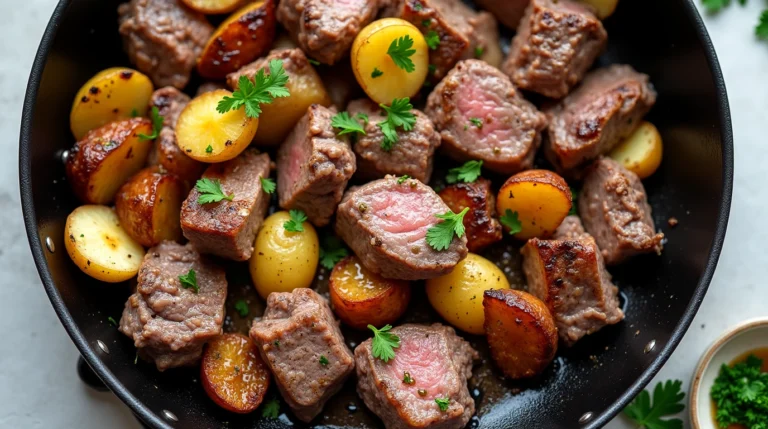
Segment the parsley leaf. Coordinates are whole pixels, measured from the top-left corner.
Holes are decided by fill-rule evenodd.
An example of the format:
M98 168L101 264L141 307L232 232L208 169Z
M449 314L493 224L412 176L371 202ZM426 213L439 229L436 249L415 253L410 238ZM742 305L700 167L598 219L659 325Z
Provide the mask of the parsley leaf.
M484 53L484 48L480 46L477 46L474 50L474 54L475 58L480 58Z
M336 114L332 118L331 124L333 128L337 128L341 130L336 134L340 135L358 133L365 135L366 133L362 125L354 118L350 117L348 112L344 111Z
M274 419L278 418L279 413L280 409L280 402L274 398L264 404L262 408L262 418Z
M387 112L387 119L377 124L384 135L384 139L381 144L381 148L385 151L389 152L398 140L397 127L401 127L404 131L408 131L412 130L416 122L416 117L411 111L413 107L408 96L404 98L394 98L390 107L380 103L380 107Z
M308 62L313 65L316 66L320 65L320 62L316 60L309 58L308 57Z
M755 32L758 38L763 39L768 39L768 10L764 10L761 14L760 19L759 17L759 22L755 29Z
M268 194L272 194L275 192L276 188L276 184L273 179L269 178L260 178L260 181L263 191Z
M430 50L436 50L440 43L440 38L437 32L433 30L429 30L425 36L425 40Z
M729 5L731 0L702 0L702 4L706 7L708 12L712 13L717 12L721 9Z
M404 384L411 385L415 384L415 380L412 378L409 372L404 372L404 376L403 381Z
M152 106L150 114L151 120L152 120L153 130L152 134L148 135L142 133L138 134L140 141L154 140L158 138L159 134L163 127L164 121L164 117L159 114L159 110L156 106Z
M229 201L233 200L234 196L233 194L227 195L223 192L219 179L214 179L202 178L196 182L196 188L199 192L198 203L202 205L212 203L219 202L225 199Z
M666 383L660 382L655 386L653 394L653 403L651 403L651 397L647 389L640 393L624 410L624 414L626 415L641 427L648 429L682 429L682 421L678 419L663 420L660 418L676 414L684 409L684 404L681 403L685 395L681 390L682 381L678 380L674 381L668 379Z
M366 126L369 122L369 117L366 113L360 112L355 115L355 118L359 120L364 122L364 123Z
M195 293L199 293L199 288L197 284L196 273L193 268L185 275L177 276L181 284L182 288L187 289L192 289Z
M234 307L241 317L247 317L249 313L249 309L248 305L245 300L239 299L241 300L236 301Z
M319 359L319 363L323 366L326 366L330 363L325 355L321 355Z
M414 40L409 35L405 35L397 39L393 40L388 49L387 53L398 67L409 73L413 72L415 70L415 66L410 57L417 51L413 48Z
M114 326L118 326L118 324L114 318L110 316L110 317L107 318L108 322Z
M500 218L500 222L509 229L510 236L522 231L522 225L518 218L518 212L507 209L504 214Z
M387 362L395 357L394 349L400 347L400 340L398 336L389 332L392 328L392 326L388 324L380 329L375 328L374 326L369 324L367 328L373 331L374 335L372 342L372 353L374 357L386 362Z
M131 117L134 118L140 116L139 113L139 111L135 108L133 108L131 112Z
M435 250L440 251L448 249L453 240L454 234L459 237L464 236L465 228L463 224L463 218L470 208L466 207L457 215L450 210L443 214L436 214L435 216L443 221L431 227L427 230L426 237L427 243Z
M768 373L761 373L763 361L751 354L746 360L733 366L723 365L717 378L711 390L711 396L716 405L716 417L719 427L729 427L733 424L740 424L750 428L768 428Z
M436 402L440 410L440 411L445 412L448 408L450 403L450 399L448 398L435 398L435 402Z
M210 144L206 147L205 152L209 154L213 152L213 148Z
M578 215L577 208L577 204L579 196L579 191L572 187L570 187L570 189L572 197L572 206L568 214L569 215Z
M301 210L293 210L293 209L289 211L290 220L285 222L283 226L286 231L293 232L304 232L303 222L307 221L307 217L305 213Z
M483 125L483 120L479 118L474 117L472 117L468 119L473 125L479 129L482 129Z
M328 270L332 270L338 262L348 255L348 251L337 237L329 235L324 238L319 254L320 264Z
M483 164L483 160L471 160L462 165L462 166L450 169L446 177L446 183L453 184L458 182L471 183L478 179L481 174L481 168Z
M398 184L402 184L409 179L410 179L410 176L408 175L404 175L400 177L399 177L397 181Z
M377 78L383 75L383 72L377 68L374 68L374 69L371 74L371 78Z
M232 96L226 96L217 104L217 111L222 114L245 106L246 116L253 118L258 118L261 113L261 104L271 104L275 98L287 97L291 94L285 86L289 78L283 67L283 60L271 60L269 64L270 75L265 75L265 69L259 70L255 77L255 81L251 81L247 76L240 76L238 83L238 89L232 93Z

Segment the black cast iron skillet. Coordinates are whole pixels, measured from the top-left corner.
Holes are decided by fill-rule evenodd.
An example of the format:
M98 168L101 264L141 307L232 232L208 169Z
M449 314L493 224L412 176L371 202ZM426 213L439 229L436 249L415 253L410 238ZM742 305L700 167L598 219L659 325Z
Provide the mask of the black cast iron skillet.
M469 385L478 405L478 414L469 425L493 428L599 428L612 418L645 386L668 358L690 324L712 278L725 235L731 197L733 170L733 141L726 90L711 42L693 4L688 0L621 0L617 13L606 21L610 42L601 63L624 62L650 75L660 97L649 118L662 132L665 145L663 166L646 184L657 226L669 236L662 256L637 257L630 263L611 270L621 290L627 320L584 339L572 349L562 351L553 366L541 377L525 384L512 384L490 371L488 361L478 369ZM260 421L258 412L245 417L223 412L206 397L195 371L175 370L160 375L150 364L134 364L135 350L131 342L106 321L109 316L118 319L131 285L105 285L86 276L70 262L63 245L63 228L67 214L78 205L65 181L61 153L74 144L68 125L69 107L78 88L94 73L107 67L129 64L122 51L116 25L116 0L62 0L55 9L38 51L30 77L23 113L20 143L20 182L24 216L32 253L51 303L82 355L101 380L148 426L159 428L284 427L293 419L289 412L278 420ZM330 401L324 414L313 425L375 427L380 425L354 394L352 380L344 393ZM230 296L247 292L247 277L235 270L230 277ZM242 329L246 322L230 320L229 328ZM667 226L668 217L676 217L680 224L674 229ZM413 298L417 303L425 298L417 292ZM470 340L482 348L482 338ZM347 340L360 341L353 334Z

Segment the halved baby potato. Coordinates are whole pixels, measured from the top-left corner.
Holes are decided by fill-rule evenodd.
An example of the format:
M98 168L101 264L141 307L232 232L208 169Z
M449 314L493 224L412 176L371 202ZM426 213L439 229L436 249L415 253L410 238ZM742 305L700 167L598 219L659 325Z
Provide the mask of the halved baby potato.
M115 209L121 223L128 234L145 247L152 247L164 240L178 241L183 237L180 225L180 212L182 203L186 196L186 186L182 180L175 175L162 172L158 166L146 168L135 175L119 189L115 199Z
M535 237L546 238L552 234L568 214L572 205L572 196L569 186L563 178L552 171L544 170L528 170L510 177L499 190L497 201L497 211L500 218L506 215L508 210L517 216L522 230L513 235L518 239L525 240Z
M220 25L210 38L197 62L197 68L200 75L206 78L215 79L223 79L230 73L237 71L243 66L263 55L269 50L276 33L275 0L260 0L247 5L233 14Z
M351 62L354 73L359 84L370 98L375 102L389 105L394 98L412 97L419 92L427 76L429 63L429 50L424 37L417 27L407 21L397 18L385 18L373 22L367 26L357 35L351 50ZM413 71L409 72L399 67L388 53L389 49L393 42L398 41L408 35L413 41L412 49L416 52L409 57L415 67Z
M243 0L180 0L189 8L204 14L224 14L232 12L243 4Z
M657 128L651 122L643 121L632 134L621 142L609 153L609 157L620 163L629 170L637 174L639 178L644 179L650 176L657 170L661 163L662 159L663 149L662 138Z
M208 395L216 404L229 411L242 414L250 413L259 407L270 384L270 374L265 363L261 359L258 348L251 339L243 335L234 333L229 333L220 336L209 342L203 355L201 367L201 379L204 389Z
M611 15L615 10L617 6L619 0L579 0L582 2L590 5L595 8L598 18L604 19Z
M533 295L522 291L510 289L487 290L482 297L485 317L484 327L492 357L504 374L513 379L532 377L542 372L553 360L558 347L558 332L552 316L544 303Z
M135 70L121 67L107 69L98 73L85 83L77 93L73 103L70 115L70 124L72 132L77 140L82 139L87 132L100 127L112 121L146 115L147 107L154 90L151 80L145 75Z
M67 218L65 226L65 246L72 261L86 274L101 281L113 283L125 281L136 275L146 251L139 243L132 239L122 227L116 214L111 208L100 205L84 205L74 210Z
M201 95L193 99L180 114L176 127L177 145L189 157L202 162L215 163L226 161L234 158L247 148L251 142L258 128L259 119L247 117L244 108L233 110L223 114L217 111L217 104L226 96L232 96L232 92L225 90L215 90Z
M106 204L112 202L117 191L126 181L144 166L152 146L152 140L147 138L153 132L151 121L143 118L133 118L110 123L87 133L83 139L77 142L67 158L66 171L68 179L74 192L83 202L93 204Z
M411 297L410 285L407 281L386 279L366 269L355 256L349 256L335 265L329 279L329 290L331 303L336 314L342 322L356 329L365 330L369 324L375 326L382 326L394 323L407 309Z

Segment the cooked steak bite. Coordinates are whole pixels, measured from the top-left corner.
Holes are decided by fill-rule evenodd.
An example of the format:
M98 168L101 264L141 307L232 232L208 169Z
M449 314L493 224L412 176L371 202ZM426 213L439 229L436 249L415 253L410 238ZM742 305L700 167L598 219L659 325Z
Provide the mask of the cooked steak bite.
M255 320L250 331L250 336L258 346L261 356L270 369L282 396L300 420L308 423L321 412L327 400L339 391L354 368L353 354L346 345L338 325L326 300L311 289L299 288L289 293L273 293L269 295L265 312L261 320Z
M226 85L222 83L218 82L208 82L201 84L198 88L196 92L196 97L206 93L215 91L221 89L228 89Z
M475 0L476 4L492 13L502 24L512 29L516 29L522 17L524 16L526 9L530 2L530 0L506 0L502 1L496 0Z
M541 132L546 126L546 117L523 97L506 76L497 69L480 60L466 60L459 63L435 88L428 98L426 113L440 132L442 140L441 150L456 160L465 161L473 159L482 160L488 169L504 174L513 174L531 167L535 153L541 142Z
M664 234L656 232L644 187L638 176L610 158L601 158L588 169L579 198L579 213L587 231L595 237L606 263L610 265L619 263L636 254L655 252L661 253Z
M590 235L585 230L579 217L575 215L568 215L561 223L553 235L553 239L560 240L574 240Z
M227 293L227 283L224 271L202 256L189 244L185 246L169 241L165 241L147 251L138 273L137 288L127 301L120 321L119 330L133 339L141 358L154 362L160 372L175 367L192 365L200 359L204 344L209 340L221 334L225 313L224 305ZM197 291L192 288L185 288L178 277L188 274L191 269L195 272Z
M473 361L479 358L478 353L451 328L440 324L427 325L405 324L389 331L400 338L400 346L395 351L395 358L385 363L372 354L372 339L366 340L355 349L356 370L358 379L357 390L367 407L381 419L387 429L433 428L448 429L464 428L475 411L475 404L468 391L467 381L472 375ZM435 399L448 399L448 408L442 412ZM407 373L413 382L409 385L403 381Z
M120 26L119 31L123 38L125 48L131 61L142 72L148 74L157 86L173 86L180 89L184 88L188 82L197 58L214 30L204 16L187 8L178 0L132 0L119 6L118 10Z
M255 150L251 149L244 152L236 158L226 162L210 165L203 175L203 179L218 180L224 194L233 196L232 202L226 199L219 202L204 204L198 202L201 192L195 187L183 203L181 213L181 224L184 235L200 252L212 254L225 258L240 261L249 259L253 251L254 240L268 208L270 197L262 188L261 178L268 178L270 173L270 160L268 154L260 154Z
M285 209L299 209L305 212L310 222L317 226L327 226L334 213L349 180L356 170L355 156L349 144L347 136L338 136L330 124L336 111L317 105L311 105L277 152L279 205Z
M362 28L374 20L379 10L379 1L363 0L282 0L278 6L277 19L288 31L301 48L311 57L324 64L333 64L341 59L348 53L355 38Z
M548 138L545 144L545 153L551 162L564 172L576 168L609 151L624 138L628 137L655 103L657 95L646 74L638 73L628 65L613 65L589 73L580 86L555 106L545 111L549 120Z
M411 111L416 117L416 123L411 131L398 131L398 140L389 152L382 149L384 135L378 124L386 120L386 116L379 106L367 99L352 101L347 108L349 114L353 117L360 113L367 115L368 119L364 126L366 134L356 136L353 146L357 161L357 177L363 180L370 180L382 178L388 174L401 176L407 175L425 183L429 181L433 168L433 157L435 149L440 145L440 137L430 119L423 113L415 109Z
M530 239L522 249L523 261L523 270L526 277L529 291L545 303L555 319L561 341L566 345L570 346L584 336L596 332L604 326L620 322L624 316L622 311L619 307L618 290L612 283L595 240L586 233L579 235L577 224L571 223L570 238L550 240Z
M533 91L552 98L561 98L568 94L569 90L580 81L607 44L607 33L591 7L583 3L570 0L531 0L519 27L503 69L517 86L523 89Z
M454 213L458 213L467 207L471 209L464 215L463 223L466 229L466 235L468 240L467 247L470 252L476 252L502 239L502 227L498 220L493 217L496 211L495 197L491 189L491 180L480 178L470 183L459 183L447 186L438 194Z

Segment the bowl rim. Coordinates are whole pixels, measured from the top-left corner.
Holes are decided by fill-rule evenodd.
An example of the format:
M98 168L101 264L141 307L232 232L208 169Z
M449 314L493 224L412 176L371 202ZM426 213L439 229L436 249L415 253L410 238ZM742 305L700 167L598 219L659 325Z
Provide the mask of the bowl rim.
M768 317L758 317L745 320L727 329L715 339L712 343L706 350L698 362L692 378L689 396L689 411L691 424L693 429L700 429L701 425L698 408L698 402L703 376L711 367L712 360L717 353L728 343L740 335L755 328L768 327Z
M154 428L173 429L171 425L134 396L116 377L101 360L78 327L65 305L48 268L41 238L38 233L37 220L32 192L30 145L35 102L49 52L67 9L74 0L59 0L47 25L34 59L24 99L20 132L19 157L19 177L22 208L25 227L33 258L44 287L52 306L68 334L88 364L111 391L122 400L142 422ZM623 394L604 410L587 413L594 416L582 426L589 429L601 427L614 417L645 387L658 372L677 346L690 325L705 295L715 271L725 238L732 197L734 162L733 133L729 104L723 75L711 40L701 17L692 0L682 0L689 19L702 46L717 92L717 108L720 119L722 151L722 199L719 205L714 237L707 259L706 266L682 317L673 331L669 340L642 374Z

